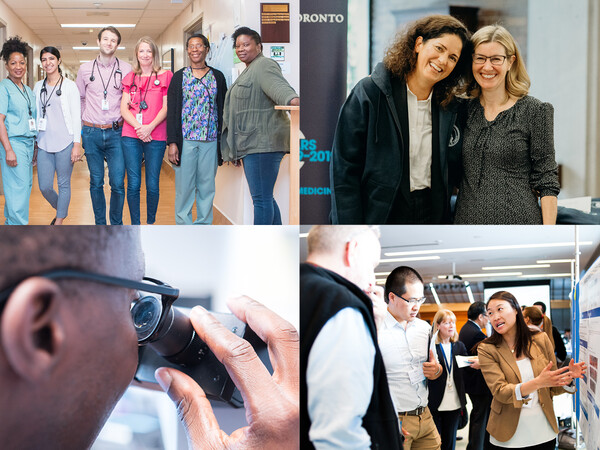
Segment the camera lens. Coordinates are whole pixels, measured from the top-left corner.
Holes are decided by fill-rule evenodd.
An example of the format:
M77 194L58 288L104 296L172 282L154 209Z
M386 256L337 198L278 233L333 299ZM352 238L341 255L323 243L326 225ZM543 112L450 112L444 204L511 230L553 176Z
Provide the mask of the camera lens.
M162 302L154 296L145 296L134 303L131 310L132 319L137 332L138 342L143 341L153 334L160 321L162 310Z

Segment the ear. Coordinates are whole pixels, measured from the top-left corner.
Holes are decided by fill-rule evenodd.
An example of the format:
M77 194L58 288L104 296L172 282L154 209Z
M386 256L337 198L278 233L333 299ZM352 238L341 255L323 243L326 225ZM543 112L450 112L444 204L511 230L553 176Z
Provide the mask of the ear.
M20 283L7 300L4 311L1 317L0 344L6 356L9 365L18 376L31 382L37 382L49 376L65 348L65 330L60 315L60 289L55 282L41 277L32 277Z
M509 61L508 70L510 70L512 66L512 65L516 59L516 57L514 54L510 56Z
M420 52L423 46L423 38L422 36L418 36L415 42L415 46L414 49L417 54Z
M344 250L344 264L347 266L351 266L354 262L357 257L357 251L358 241L354 239L346 243Z

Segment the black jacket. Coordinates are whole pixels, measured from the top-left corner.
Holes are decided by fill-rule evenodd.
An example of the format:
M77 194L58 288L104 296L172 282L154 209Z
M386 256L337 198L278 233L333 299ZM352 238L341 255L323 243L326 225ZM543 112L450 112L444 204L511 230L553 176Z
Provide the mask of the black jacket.
M481 370L474 369L467 367L464 371L463 376L466 392L471 395L489 395L491 398L491 393L481 373ZM486 336L481 330L477 324L469 320L462 327L459 334L459 341L463 343L468 351L469 355L476 356L477 352L473 352L472 350L474 346L486 338Z
M428 391L429 389L428 403L429 409L436 412L443 398L448 374L444 361L444 357L442 353L441 346L437 343L436 350L438 359L444 368L442 373L437 379L428 381ZM463 373L464 369L459 369L455 358L452 359L452 369L454 384L456 388L462 409L466 404L465 388L463 378ZM467 350L462 342L458 341L451 344L453 355L460 355L467 356Z
M386 372L380 350L377 343L377 335L374 320L371 300L356 285L339 275L326 269L305 263L300 265L300 299L301 303L300 328L301 343L300 350L300 446L303 450L315 448L309 438L311 423L308 411L306 370L311 348L320 331L330 318L342 309L349 307L354 308L362 314L372 337L375 349L375 356L373 372L373 390L370 403L365 414L362 418L362 425L371 438L371 448L395 450L403 448L398 425L398 418L389 391Z
M331 196L332 202L331 221L335 224L380 224L389 223L390 214L398 195L408 201L410 186L407 176L409 172L408 111L406 100L406 87L398 90L399 95L404 97L399 114L395 105L391 74L380 62L370 77L365 78L356 85L341 109L333 143L330 168ZM462 138L457 111L459 104L455 103L444 109L437 104L434 93L432 100L432 204L435 223L448 223L450 219L450 199L452 186L458 184L460 173L460 153L462 146Z
M179 155L179 160L181 164L181 156L183 141L182 122L183 91L182 86L184 67L174 74L170 83L167 95L167 145L173 143L177 144ZM217 100L216 98L218 118L217 139L218 161L221 166L223 162L220 147L223 118L223 110L225 95L227 91L226 79L221 71L209 66L212 71L217 83Z

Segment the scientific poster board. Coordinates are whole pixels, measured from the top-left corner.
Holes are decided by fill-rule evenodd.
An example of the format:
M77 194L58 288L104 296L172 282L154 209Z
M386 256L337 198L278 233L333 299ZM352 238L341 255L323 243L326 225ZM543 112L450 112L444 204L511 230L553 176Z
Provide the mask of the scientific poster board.
M579 381L578 400L580 408L579 420L580 428L586 444L586 449L600 450L600 387L598 383L598 361L600 357L600 257L580 280L575 293L575 318L574 331L574 337L579 339L579 361L585 361L588 366L587 374Z

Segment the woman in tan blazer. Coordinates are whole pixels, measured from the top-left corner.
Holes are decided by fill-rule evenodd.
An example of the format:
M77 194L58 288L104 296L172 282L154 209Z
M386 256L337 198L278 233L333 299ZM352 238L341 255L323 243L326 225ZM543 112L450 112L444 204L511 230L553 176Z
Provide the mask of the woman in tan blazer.
M557 422L553 408L552 396L567 392L575 392L572 380L582 376L586 369L585 362L575 364L572 359L568 367L557 369L553 348L546 333L531 331L525 323L521 309L515 297L507 291L499 291L492 295L487 304L487 313L494 331L490 337L483 341L477 349L482 373L493 396L487 430L490 434L490 448L517 448L542 450L555 448L555 439L558 432Z

